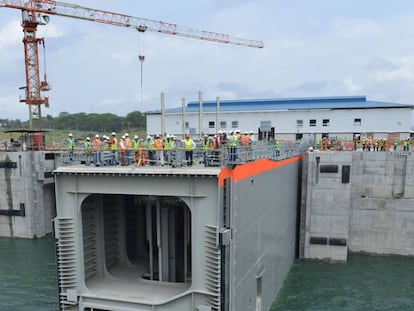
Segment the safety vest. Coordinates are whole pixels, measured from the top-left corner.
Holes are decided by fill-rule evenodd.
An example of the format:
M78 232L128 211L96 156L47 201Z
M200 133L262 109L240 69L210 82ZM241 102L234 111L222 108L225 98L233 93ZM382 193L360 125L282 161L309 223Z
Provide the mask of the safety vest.
M155 141L155 149L159 149L157 150L163 149L162 139L161 138L157 138Z
M167 139L164 143L164 149L167 150L171 150L171 140Z
M138 140L134 140L133 143L133 147L135 151L138 151L140 146L140 141Z
M125 139L126 149L131 150L133 149L133 146L131 138L127 137Z
M92 143L92 145L93 151L97 151L101 148L99 148L101 142L99 138L95 138Z
M202 145L202 149L204 150L208 150L209 145L209 141L207 140L203 140Z
M238 140L238 136L237 135L233 135L231 140L230 145L232 147L236 147L237 145Z
M111 140L110 145L111 143L111 150L113 151L117 151L118 149L118 144L116 136L115 138L114 136Z
M274 147L275 151L280 151L280 146L278 142L275 142L275 143Z
M69 138L68 141L68 146L69 150L73 150L74 148L74 144L75 146L74 140L71 138Z
M127 147L125 139L121 139L119 143L119 150L121 151L125 151Z
M152 139L148 140L146 140L146 148L149 150L153 150L154 148L154 143Z
M89 141L85 141L84 144L85 151L90 152L92 149L91 142Z
M245 135L243 135L240 140L241 144L241 145L245 146L249 144L250 138L247 134Z
M193 149L193 143L192 139L185 139L184 142L184 147L186 151L189 151Z

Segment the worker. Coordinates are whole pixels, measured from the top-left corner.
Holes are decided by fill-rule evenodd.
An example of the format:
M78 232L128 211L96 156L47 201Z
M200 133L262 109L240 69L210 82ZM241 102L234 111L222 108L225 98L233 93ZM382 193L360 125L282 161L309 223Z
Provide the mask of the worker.
M156 140L155 138L154 144L156 160L156 164L159 164L164 165L164 148L163 141L160 135L156 135Z
M280 156L280 150L281 150L279 141L277 140L275 140L274 145L274 149L276 158L279 158Z
M168 133L166 136L166 138L163 144L164 144L164 155L165 161L167 164L167 165L171 164L171 156L172 142L173 142L171 137Z
M410 140L408 137L407 139L403 141L403 151L409 151L410 141Z
M399 140L397 137L395 140L394 138L393 146L393 150L396 151L397 151L397 148L399 144Z
M204 166L207 166L207 159L209 147L209 139L208 135L204 135L201 144L201 149L203 156L203 162Z
M186 133L188 134L185 134L185 138L183 142L184 144L185 156L186 162L188 166L192 166L193 162L193 151L195 147L195 145L194 141L190 138L190 134Z
M126 139L125 135L122 135L120 140L119 143L119 148L120 162L121 166L123 166L127 165L126 153L127 147Z
M125 155L126 165L131 165L132 163L132 158L133 144L131 138L129 137L129 133L125 132L127 133L124 134L126 147L125 151Z
M245 161L249 159L250 159L250 157L251 141L250 136L246 130L243 135L240 137L241 155L243 160Z
M152 136L148 135L146 140L145 143L145 148L148 155L148 159L149 163L151 166L155 164L154 159L155 155L154 154L154 141L152 138Z
M328 149L328 145L329 143L326 137L323 137L321 144L321 148L322 146L321 150L323 151L327 151Z
M110 147L111 151L111 164L113 165L117 165L119 164L118 155L118 141L116 137L116 133L114 132L112 132L112 136L109 142Z
M101 141L98 134L96 134L94 139L92 142L93 158L93 162L95 166L100 166L101 162Z
M90 137L86 137L86 139L84 143L84 149L85 159L85 163L86 165L90 165L91 164L92 152L92 145L90 139Z
M134 135L134 138L132 142L133 146L134 153L135 163L136 166L140 166L143 165L142 156L142 152L141 143L139 139L138 135Z
M73 160L74 150L75 143L73 138L73 134L71 133L69 133L68 136L67 145L68 143L68 157L70 162L74 161Z

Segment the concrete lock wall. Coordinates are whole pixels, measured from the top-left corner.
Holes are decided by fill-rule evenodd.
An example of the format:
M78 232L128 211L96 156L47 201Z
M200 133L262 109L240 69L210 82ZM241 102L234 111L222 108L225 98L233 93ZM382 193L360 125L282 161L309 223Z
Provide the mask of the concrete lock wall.
M301 227L301 246L303 250L302 257L307 258L324 259L346 261L348 251L382 254L414 255L414 242L412 238L414 231L414 164L413 155L409 153L373 152L360 152L315 152L306 154L304 164L309 173L304 177L303 182L307 189L302 194L302 203L303 219ZM349 180L347 182L346 169L350 169Z
M0 190L4 195L0 196L0 236L5 237L35 238L44 236L52 231L52 220L55 215L55 201L52 172L55 166L54 157L48 155L44 152L38 151L35 152L30 151L26 152L0 152Z

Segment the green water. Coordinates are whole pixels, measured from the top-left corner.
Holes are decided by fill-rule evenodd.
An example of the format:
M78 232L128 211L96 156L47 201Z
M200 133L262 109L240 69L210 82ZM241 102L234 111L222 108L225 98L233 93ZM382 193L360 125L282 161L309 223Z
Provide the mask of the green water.
M400 311L414 310L414 259L398 257L376 257L357 255L351 255L347 264L333 264L299 261L294 264L279 294L271 307L271 311ZM45 238L35 240L15 239L0 239L0 311L58 311L56 268L53 237L49 236Z
M56 269L56 264L53 238L49 236L48 237L34 240L18 239L8 239L0 238L0 311L55 311L59 310L58 303Z
M414 259L398 257L376 257L361 255L350 255L347 264L334 264L299 261L293 265L283 286L272 306L270 311L321 311L325 310L336 311L403 311L414 310Z

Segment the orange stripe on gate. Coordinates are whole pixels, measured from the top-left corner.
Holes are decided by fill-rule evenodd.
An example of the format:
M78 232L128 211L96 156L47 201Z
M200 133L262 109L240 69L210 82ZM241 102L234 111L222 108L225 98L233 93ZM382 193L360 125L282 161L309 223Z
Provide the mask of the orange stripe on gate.
M281 167L300 160L304 157L300 155L298 156L280 161L274 161L266 159L261 159L241 165L237 165L234 169L227 168L223 168L219 173L219 186L222 187L224 186L224 180L227 178L231 178L232 182L236 182L244 179L276 168Z

